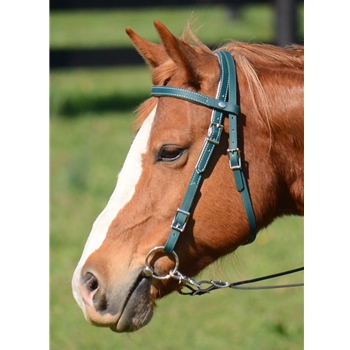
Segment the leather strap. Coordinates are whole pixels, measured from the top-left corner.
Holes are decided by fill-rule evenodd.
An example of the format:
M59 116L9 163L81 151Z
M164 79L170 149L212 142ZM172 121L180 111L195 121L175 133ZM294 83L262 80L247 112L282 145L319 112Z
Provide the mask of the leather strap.
M221 111L224 111L237 114L239 113L239 106L234 103L228 102L224 100L211 98L199 93L184 89L167 86L153 86L151 92L153 96L159 96L157 97L164 96L173 97L186 100L192 102L211 108Z
M238 147L238 137L237 118L238 114L229 113L229 146L228 151L230 167L233 171L237 190L241 193L242 198L250 228L250 236L246 244L252 243L255 240L257 232L255 216L250 196L248 187L242 168L240 150ZM231 83L228 93L229 93L228 100L237 104L237 97L236 86L237 82L235 64L230 53L229 56L225 55L228 65L229 79Z
M213 109L210 126L198 160L182 203L180 207L177 211L171 225L172 229L163 250L171 254L175 246L180 235L185 229L190 215L192 204L200 184L202 177L215 147L220 142L223 126L222 120L225 112L229 116L230 138L228 151L230 163L230 167L233 171L237 189L241 193L250 226L250 237L247 243L254 242L256 235L256 225L254 213L248 189L241 166L240 152L238 148L237 123L237 119L240 109L237 104L236 77L236 72L234 62L231 54L226 51L218 51L216 54L218 55L221 69L220 81L216 98L212 98L189 90L166 86L153 86L151 94L158 97L165 96L182 99L202 105L209 108Z

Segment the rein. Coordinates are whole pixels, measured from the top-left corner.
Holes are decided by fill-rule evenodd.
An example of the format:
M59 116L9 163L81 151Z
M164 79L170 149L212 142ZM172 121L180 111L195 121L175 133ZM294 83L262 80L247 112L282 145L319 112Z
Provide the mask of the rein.
M215 99L189 90L167 86L152 86L151 95L159 97L163 96L172 97L185 100L213 109L210 126L200 154L181 206L177 210L171 225L171 231L167 241L164 246L158 246L154 248L147 254L144 268L142 274L147 277L152 277L160 280L172 278L179 281L179 293L185 295L202 295L216 289L228 288L241 289L264 289L300 286L304 284L296 284L272 286L248 287L242 287L242 285L285 275L303 270L305 268L300 268L255 279L232 283L219 281L203 281L197 282L193 279L183 275L178 271L179 259L174 249L181 233L185 231L186 225L191 214L191 208L196 194L198 190L204 173L214 150L215 146L219 144L223 128L223 118L226 114L229 119L229 146L227 150L229 158L229 167L233 172L236 188L241 194L250 229L250 236L245 244L251 243L255 240L257 232L255 216L249 191L242 167L240 149L238 148L237 117L240 111L240 107L237 103L237 83L235 63L231 54L227 51L219 51L215 54L218 56L221 70L218 91ZM172 254L175 260L175 267L166 276L159 276L154 273L149 263L149 258L156 252L164 252L168 254Z

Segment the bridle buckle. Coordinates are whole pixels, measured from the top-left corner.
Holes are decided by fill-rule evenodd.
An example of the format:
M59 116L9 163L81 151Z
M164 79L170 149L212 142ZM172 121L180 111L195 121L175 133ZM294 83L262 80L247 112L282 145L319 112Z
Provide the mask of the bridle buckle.
M239 148L233 148L235 149L228 148L227 151L229 155L229 165L231 170L236 170L241 169L241 153ZM237 153L237 157L232 156L236 153Z
M175 230L180 232L180 233L184 232L184 231L190 215L190 213L180 208L179 207L171 225L171 228Z

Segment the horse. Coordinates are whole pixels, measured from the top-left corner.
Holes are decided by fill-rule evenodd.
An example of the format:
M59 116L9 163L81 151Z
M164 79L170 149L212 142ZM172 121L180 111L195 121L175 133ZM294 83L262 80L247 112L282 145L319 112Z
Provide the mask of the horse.
M189 280L213 262L233 252L240 246L253 242L257 232L266 227L277 217L304 214L304 137L303 110L304 46L294 45L282 48L266 44L255 44L232 41L213 51L206 46L189 30L183 38L176 37L158 20L153 23L162 43L153 43L141 37L130 28L125 29L136 49L150 67L153 85L151 97L140 105L135 123L135 136L118 178L116 187L107 205L95 221L72 279L73 294L87 321L94 325L108 327L115 332L133 332L148 324L152 318L156 300L177 290L187 275Z

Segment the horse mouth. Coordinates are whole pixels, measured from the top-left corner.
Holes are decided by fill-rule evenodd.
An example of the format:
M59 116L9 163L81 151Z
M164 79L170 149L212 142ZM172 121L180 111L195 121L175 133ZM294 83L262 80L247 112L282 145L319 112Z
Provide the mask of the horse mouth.
M115 325L109 327L111 330L118 333L127 332L134 332L148 324L153 316L153 311L155 303L151 293L151 288L152 286L151 279L140 275L135 282L133 288L131 288L129 293L126 298L119 317Z

